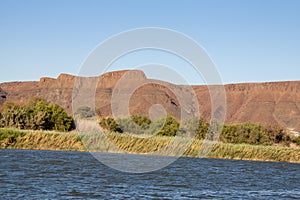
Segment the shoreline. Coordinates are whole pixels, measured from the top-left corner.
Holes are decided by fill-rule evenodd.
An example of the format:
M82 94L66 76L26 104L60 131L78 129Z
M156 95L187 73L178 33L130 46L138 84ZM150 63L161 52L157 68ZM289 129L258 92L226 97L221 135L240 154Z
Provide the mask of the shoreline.
M0 146L0 150L10 150L29 151L46 151L61 152L80 153L94 153L113 154L122 154L135 155L154 156L160 156L158 155L154 155L143 153L125 153L107 152L89 151L84 151L78 150L80 151L73 150L69 150L51 149L32 149L14 148L1 148ZM296 162L290 161L281 161L271 160L253 159L246 159L232 158L214 157L202 157L184 156L186 155L178 156L174 156L173 156L170 155L165 157L169 157L187 158L196 159L217 159L224 160L241 161L245 161L264 162L268 162L285 163L300 164L300 161L294 161Z
M91 152L114 153L120 153L144 155L153 155L148 152L152 152L164 147L173 138L167 137L137 138L126 134L108 133L107 136L117 146L126 152L115 151L117 150L115 148L104 143L101 139L101 137L95 139L100 139L94 143L90 143L91 138L80 138L76 132L66 132L66 133L47 131L34 131L14 129L4 129L0 129L0 149L21 150L42 150L76 152ZM199 156L202 141L198 140L194 140L189 146L184 153L177 156L177 157L198 158L231 159L229 160L265 161L263 162L279 162L300 163L300 148L295 148L279 146L266 146L242 144L221 143L221 142L215 144L210 153L204 157ZM167 155L155 155L153 156L175 156L177 155L165 154ZM101 146L101 149L91 149L97 145ZM170 151L175 150L179 146L173 146ZM92 144L89 149L83 144Z

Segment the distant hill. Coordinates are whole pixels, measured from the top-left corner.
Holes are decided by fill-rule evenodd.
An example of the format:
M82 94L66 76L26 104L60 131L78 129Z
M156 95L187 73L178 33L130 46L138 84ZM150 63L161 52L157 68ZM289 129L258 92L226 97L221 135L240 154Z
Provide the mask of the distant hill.
M294 129L296 131L300 132L300 81L290 81L288 82L252 83L231 84L225 85L227 100L227 104L226 123L255 122L273 124L278 124L286 128ZM72 111L72 96L74 83L76 76L65 74L61 74L57 79L51 78L41 78L40 81L22 82L9 82L0 84L0 106L7 100L22 104L26 103L32 96L39 96L52 103L56 103L64 107L70 114ZM130 100L130 109L131 113L146 114L153 104L162 104L168 112L172 113L176 116L180 116L180 105L176 97L169 88L172 87L180 88L184 93L185 86L181 86L163 82L168 87L153 83L146 84L136 90ZM103 116L107 116L111 115L111 98L114 87L118 81L125 73L129 72L134 76L142 80L149 80L142 71L132 70L134 71L122 70L124 71L109 72L100 76L96 90L96 107L100 108ZM197 96L202 117L209 120L211 112L210 96L208 91L207 86L196 85L192 87L197 95Z

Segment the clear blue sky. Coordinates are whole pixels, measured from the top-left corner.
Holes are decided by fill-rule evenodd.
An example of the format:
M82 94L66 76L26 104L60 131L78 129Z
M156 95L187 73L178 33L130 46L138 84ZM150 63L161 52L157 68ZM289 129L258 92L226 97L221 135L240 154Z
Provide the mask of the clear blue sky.
M129 29L144 27L162 27L176 30L190 36L205 48L217 66L225 83L246 82L258 82L288 80L300 80L300 0L294 0L197 0L178 1L174 0L136 0L121 1L111 0L104 1L98 0L42 0L0 0L0 63L1 69L0 82L20 80L37 80L42 76L56 77L61 73L77 74L80 66L91 50L102 41L110 36ZM117 66L121 69L129 66Z

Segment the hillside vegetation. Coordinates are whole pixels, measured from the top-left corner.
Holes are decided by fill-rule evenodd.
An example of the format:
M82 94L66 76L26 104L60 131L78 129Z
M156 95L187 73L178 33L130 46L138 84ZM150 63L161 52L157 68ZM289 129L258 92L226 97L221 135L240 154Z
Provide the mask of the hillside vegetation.
M162 151L162 155L170 155L177 156L177 153L186 156L199 157L204 138L206 142L211 140L210 136L212 131L209 123L201 119L194 118L181 122L170 114L163 118L151 120L148 116L136 115L127 118L115 119L108 117L101 117L101 111L96 112L98 116L89 108L79 109L75 116L86 122L99 118L99 124L95 124L99 128L103 128L101 134L92 132L83 135L71 130L75 128L73 118L66 113L64 109L55 104L51 104L42 99L36 97L29 101L28 105L18 105L11 102L6 102L0 113L0 148L34 149L57 150L84 151L93 151L123 153L143 153L151 154L167 147L167 151ZM218 142L214 145L212 150L206 157L240 159L253 159L258 160L281 161L300 162L300 137L295 137L279 126L248 123L221 126L213 122L212 124L222 129ZM185 152L180 152L183 148Z
M101 118L99 123L102 128L112 132L147 135L166 136L181 136L194 137L200 140L207 139L207 135L210 134L210 124L202 119L195 118L181 122L181 125L172 115L167 115L166 118L156 119L152 121L146 116L140 116L134 115L129 118L117 119L109 118ZM261 145L273 145L290 146L291 144L300 145L300 136L297 137L290 134L285 130L277 125L261 125L248 122L239 124L227 125L220 127L222 130L218 140L224 143L242 144Z

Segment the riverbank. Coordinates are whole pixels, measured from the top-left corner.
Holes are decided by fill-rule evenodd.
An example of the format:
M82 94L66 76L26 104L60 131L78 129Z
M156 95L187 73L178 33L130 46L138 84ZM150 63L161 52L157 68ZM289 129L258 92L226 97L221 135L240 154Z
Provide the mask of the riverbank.
M13 129L8 129L0 129L0 148L19 149L46 150L79 151L96 151L117 153L121 150L128 153L143 154L159 150L159 149L167 147L169 151L174 152L178 146L175 142L172 147L173 137L166 137L158 136L146 138L137 137L127 134L111 133L107 133L105 135L99 135L91 137L87 136L80 137L75 131L65 133L61 132L39 131L33 131ZM242 144L217 143L206 157L211 158L237 159L244 160L276 161L285 162L293 162L300 163L300 149L280 146L266 146ZM199 153L201 149L202 141L194 139L183 154L184 156L191 157L199 157ZM110 143L105 142L105 138L109 139ZM185 143L177 143L181 145Z

